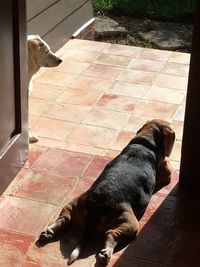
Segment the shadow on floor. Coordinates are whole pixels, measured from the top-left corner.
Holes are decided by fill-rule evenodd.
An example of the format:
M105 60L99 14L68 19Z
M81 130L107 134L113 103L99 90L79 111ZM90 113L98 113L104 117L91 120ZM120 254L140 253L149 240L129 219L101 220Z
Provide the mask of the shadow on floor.
M176 185L172 191L167 196L156 211L145 224L134 241L125 249L121 255L116 252L109 266L120 267L128 267L132 266L137 267L168 267L166 266L194 267L199 266L200 245L200 218L199 214L200 208L200 196L182 190ZM67 260L75 245L79 242L80 232L77 228L70 226L65 233L58 237L54 242L59 240L61 253ZM82 259L97 253L102 248L103 242L103 237L95 235L90 239L81 256ZM94 267L98 267L100 266L97 262ZM35 244L38 246L41 244Z
M144 267L161 267L174 266L187 267L191 266L194 267L199 266L200 245L200 218L199 214L200 208L200 196L179 188L177 184L174 189L170 193L164 200L160 206L142 229L135 241L130 244L119 259L113 266L116 267L127 267L125 266Z

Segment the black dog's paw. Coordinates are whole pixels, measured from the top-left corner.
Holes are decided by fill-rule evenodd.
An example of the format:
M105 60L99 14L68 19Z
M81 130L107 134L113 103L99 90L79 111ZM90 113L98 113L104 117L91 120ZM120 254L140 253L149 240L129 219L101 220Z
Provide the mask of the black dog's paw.
M54 231L50 228L46 228L40 235L38 241L45 242L43 241L47 241L53 238L54 236Z
M98 257L99 261L100 260L103 265L107 265L108 264L110 260L112 255L112 251L106 248L104 249L103 249L99 252Z

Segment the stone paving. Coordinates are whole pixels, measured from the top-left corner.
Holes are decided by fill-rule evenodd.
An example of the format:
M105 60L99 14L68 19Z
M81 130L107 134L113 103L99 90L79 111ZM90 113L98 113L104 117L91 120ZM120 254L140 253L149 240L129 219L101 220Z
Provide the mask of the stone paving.
M127 247L115 253L109 267L138 267L197 266L195 260L200 252L199 244L200 238L196 233L199 228L198 224L200 220L194 217L199 207L199 202L192 196L189 203L176 185L178 178L185 102L190 55L189 54L87 41L74 39L70 41L56 53L63 58L63 63L55 68L41 70L34 82L34 89L30 97L30 122L32 130L39 138L39 143L30 146L29 160L4 193L0 200L0 267L57 267L66 266L67 258L77 240L78 230L72 229L57 241L41 247L34 243L42 229L55 219L64 204L87 189L97 177L108 162L119 153L135 134L145 121L154 118L160 118L170 121L176 130L176 141L171 158L174 169L172 182L153 196L144 216L140 222L141 230L135 241ZM96 238L88 247L80 260L76 261L73 266L87 267L96 266L95 253L99 250ZM190 204L195 208L190 210Z

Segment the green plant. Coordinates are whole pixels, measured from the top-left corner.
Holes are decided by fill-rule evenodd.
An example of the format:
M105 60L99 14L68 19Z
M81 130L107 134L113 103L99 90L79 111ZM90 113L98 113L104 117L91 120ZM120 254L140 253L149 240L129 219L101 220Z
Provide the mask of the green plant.
M112 9L114 5L114 2L116 1L110 0L93 0L93 4L95 9L97 10L108 11Z
M156 19L173 20L184 20L192 17L196 0L93 0L95 10L100 10L106 13L131 16L144 18L144 17Z

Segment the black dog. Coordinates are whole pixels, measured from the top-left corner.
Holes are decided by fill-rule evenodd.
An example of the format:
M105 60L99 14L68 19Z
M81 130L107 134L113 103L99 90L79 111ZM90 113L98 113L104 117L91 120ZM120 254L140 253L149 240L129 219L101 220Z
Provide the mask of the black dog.
M167 157L170 155L175 139L175 134L168 122L160 120L153 120L148 122L138 131L136 135L117 157L109 163L88 191L72 201L64 207L59 217L54 224L45 229L41 234L39 238L40 241L49 240L60 230L67 226L69 222L76 224L83 228L82 238L71 254L68 264L70 264L78 258L88 235L93 229L106 235L106 239L103 249L99 252L98 257L105 265L110 261L114 249L118 243L125 241L131 241L136 235L139 229L138 219L142 216L148 204L153 193L169 183L171 178L171 168Z

